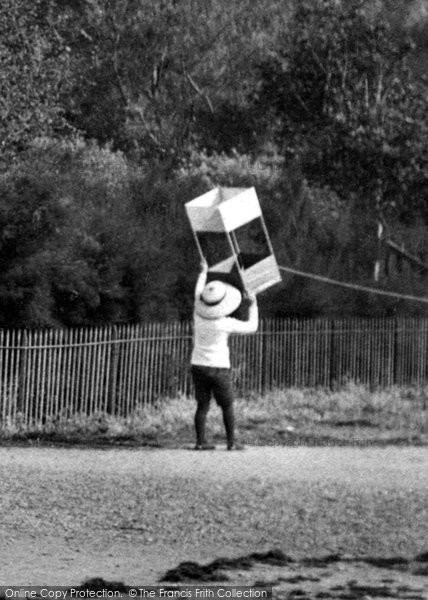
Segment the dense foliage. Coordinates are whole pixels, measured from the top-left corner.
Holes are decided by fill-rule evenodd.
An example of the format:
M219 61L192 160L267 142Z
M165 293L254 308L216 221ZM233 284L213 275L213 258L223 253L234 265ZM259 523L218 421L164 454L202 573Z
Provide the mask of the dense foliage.
M265 111L268 106L280 120L277 133L285 154L297 157L308 180L331 187L343 198L355 196L361 209L375 208L385 214L412 221L415 212L428 216L428 181L426 169L428 158L427 90L422 81L415 80L407 64L411 41L404 31L399 35L386 20L370 20L362 9L363 3L359 0L350 0L344 10L338 10L336 3L300 2L295 14L292 34L280 44L276 54L262 65L262 83L259 100Z
M388 252L376 237L378 221L383 222L386 235L423 263L428 264L427 139L427 88L422 65L427 53L427 22L415 17L418 2L384 3L326 0L294 2L282 0L240 1L112 0L36 0L30 7L21 0L7 0L0 6L1 113L0 238L0 326L66 326L176 318L185 319L190 316L198 259L183 207L185 202L216 185L256 186L279 263L330 277L372 286L375 260L384 266L378 283L383 289L426 296L427 272ZM298 277L284 276L284 283L260 296L263 314L289 315L422 313L427 305L349 291Z
M0 156L3 160L12 159L16 153L25 148L35 137L58 132L65 133L67 125L63 118L64 109L59 98L67 93L69 86L69 49L57 31L64 23L63 17L56 11L54 2L47 0L35 0L29 3L24 0L3 0L0 5L0 100Z

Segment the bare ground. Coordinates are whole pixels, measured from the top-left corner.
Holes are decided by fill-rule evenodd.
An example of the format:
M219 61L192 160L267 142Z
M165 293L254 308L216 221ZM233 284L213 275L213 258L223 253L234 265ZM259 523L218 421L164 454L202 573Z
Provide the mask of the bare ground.
M425 448L389 447L381 448L326 448L256 447L232 454L222 450L199 453L186 450L19 448L0 448L0 532L2 543L1 585L76 585L94 576L128 585L154 585L163 579L174 582L274 583L277 597L374 598L428 598L428 456ZM273 548L281 560L268 560ZM212 563L220 557L230 559L222 562Z

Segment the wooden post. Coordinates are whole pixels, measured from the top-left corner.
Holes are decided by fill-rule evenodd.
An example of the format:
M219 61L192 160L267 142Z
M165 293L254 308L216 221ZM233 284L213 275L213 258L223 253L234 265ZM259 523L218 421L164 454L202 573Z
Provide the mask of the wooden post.
M398 319L396 316L394 319L394 330L393 353L393 380L394 384L399 385L402 383L399 380L398 373L399 369L398 358L399 349L398 340L398 334L399 324Z
M383 225L379 220L377 230L377 256L374 267L374 281L378 282L379 281L381 265L382 245Z
M329 349L330 354L329 375L329 386L331 390L334 390L336 381L336 358L335 353L336 355L335 346L335 324L334 319L331 319L330 324Z
M20 349L19 362L18 379L17 402L17 411L22 412L24 406L27 374L27 350L28 342L27 333L24 329L20 338Z
M260 322L258 335L260 336L259 351L259 364L261 368L260 387L262 394L265 394L268 388L268 382L269 380L267 374L267 347L266 342L268 325L267 327L268 322L266 319Z
M114 414L115 403L116 399L117 378L118 358L118 345L116 342L118 338L117 331L117 326L113 325L112 329L111 340L110 354L111 358L109 362L110 366L108 395L107 410L107 414Z

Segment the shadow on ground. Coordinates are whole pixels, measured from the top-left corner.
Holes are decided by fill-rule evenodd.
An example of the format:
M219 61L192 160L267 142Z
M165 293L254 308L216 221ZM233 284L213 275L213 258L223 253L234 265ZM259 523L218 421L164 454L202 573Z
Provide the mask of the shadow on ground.
M317 598L331 599L364 600L378 598L396 598L412 600L422 600L427 599L428 551L411 558L399 556L391 557L373 557L369 556L353 557L337 554L331 554L320 557L309 557L297 560L285 554L278 548L265 553L254 553L236 558L219 558L207 564L202 565L194 562L184 562L165 573L161 580L170 583L180 584L189 583L223 583L249 585L256 587L272 586L274 598L298 599L306 600Z
M266 552L255 552L248 555L234 558L219 558L207 564L187 561L168 571L163 575L158 583L166 590L175 590L178 586L206 584L218 585L249 586L256 588L273 587L273 598L288 600L296 599L305 600L313 600L322 598L326 600L360 600L390 598L405 600L426 600L428 592L428 551L410 558L400 556L386 557L374 557L368 556L354 557L338 554L329 554L324 556L296 559L286 554L281 549L273 549ZM132 598L132 587L117 581L110 581L95 577L86 581L73 589L98 592L103 591L104 598L111 592L120 592L123 598ZM0 600L4 600L6 596L0 596Z

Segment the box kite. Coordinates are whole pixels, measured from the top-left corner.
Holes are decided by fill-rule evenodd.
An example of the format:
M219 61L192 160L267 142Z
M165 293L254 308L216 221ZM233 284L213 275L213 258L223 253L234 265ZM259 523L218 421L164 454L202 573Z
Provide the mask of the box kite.
M185 206L199 252L207 261L210 273L229 274L238 274L243 288L256 294L281 281L281 276L278 268L257 196L254 188L222 188L218 187L189 202Z

